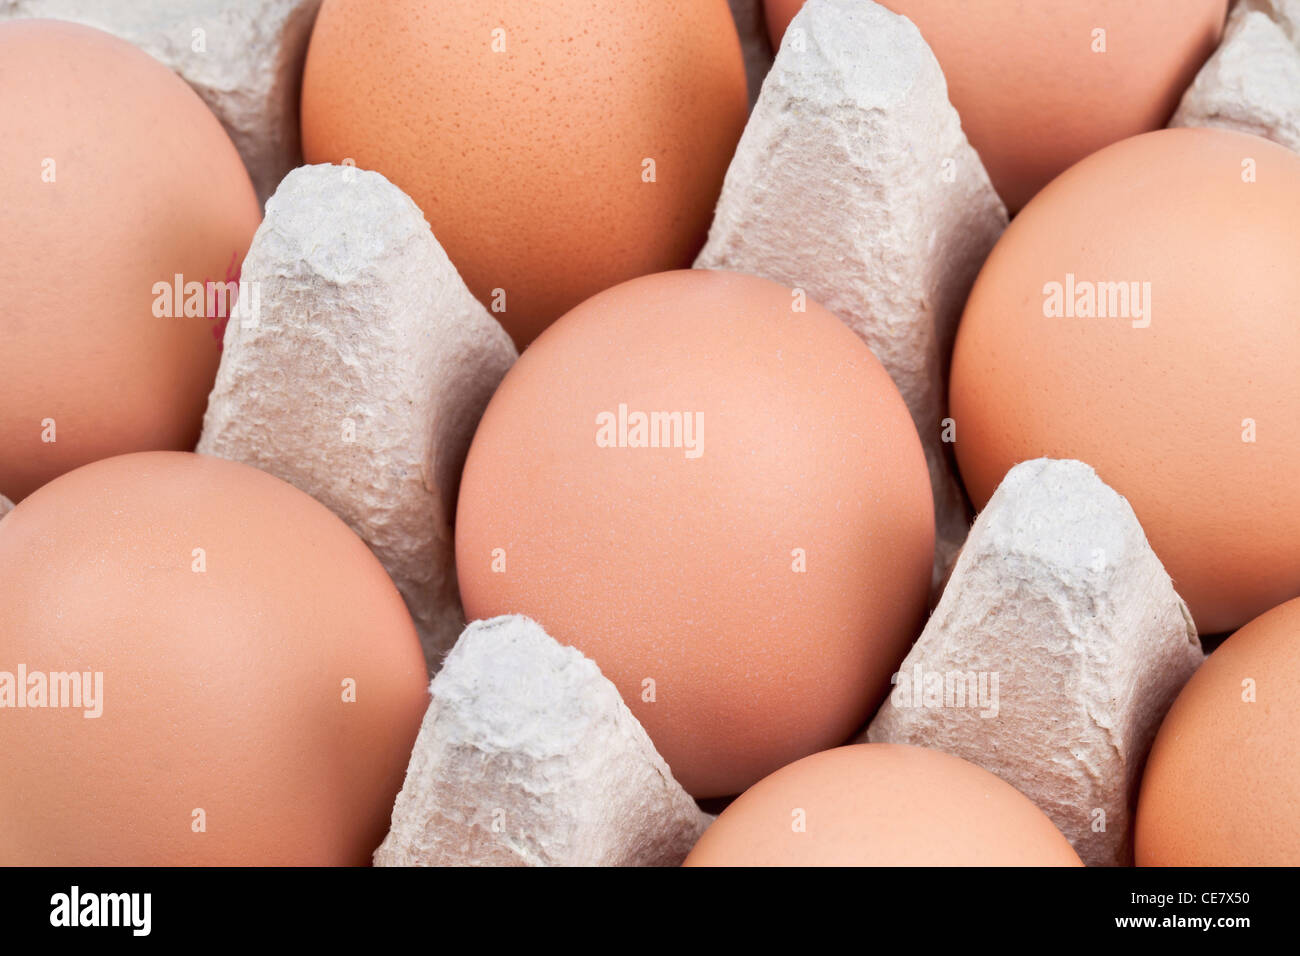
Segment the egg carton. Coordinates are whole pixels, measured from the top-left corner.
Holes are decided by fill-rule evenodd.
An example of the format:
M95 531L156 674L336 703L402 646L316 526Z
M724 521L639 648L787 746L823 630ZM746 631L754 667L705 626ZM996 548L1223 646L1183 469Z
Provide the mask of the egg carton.
M1261 136L1294 150L1300 150L1300 0L1238 0L1230 11L1219 47L1206 62L1183 97L1169 125L1218 127Z
M260 292L258 313L232 319L198 450L258 466L323 501L369 544L398 585L417 624L432 677L431 698L385 840L374 856L378 865L675 865L712 819L679 785L638 722L594 663L521 616L464 624L455 584L451 515L460 468L486 402L516 356L508 337L470 294L412 200L377 173L337 166L298 167L296 99L305 39L320 0L229 2L78 3L74 0L0 0L0 15L77 18L143 45L192 83L231 131L267 205L242 273ZM758 0L732 0L755 100L697 267L750 271L800 289L833 310L869 344L899 385L926 448L938 522L934 611L862 740L920 744L954 753L998 774L1037 803L1090 865L1132 862L1131 816L1142 763L1164 712L1203 657L1195 626L1127 503L1083 463L1037 460L1013 468L973 525L952 470L944 378L955 326L971 282L1008 219L949 102L941 69L913 24L866 0L809 0L773 61ZM1300 0L1242 0L1233 8L1224 40L1183 98L1173 125L1221 125L1300 145ZM183 43L198 28L220 32L221 54L210 61ZM931 706L927 701L960 691L973 706Z

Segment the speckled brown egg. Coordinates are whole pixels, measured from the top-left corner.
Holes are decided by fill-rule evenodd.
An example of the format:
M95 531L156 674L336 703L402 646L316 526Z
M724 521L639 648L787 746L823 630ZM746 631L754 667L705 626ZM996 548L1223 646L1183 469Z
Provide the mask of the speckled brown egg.
M206 295L210 284L236 280L261 212L243 163L221 125L190 87L160 63L127 42L88 27L47 20L0 22L0 347L0 494L18 501L55 476L90 461L131 451L194 448L217 367L229 304Z
M470 288L523 347L554 319L596 292L635 276L689 265L705 239L717 195L747 115L746 81L739 42L726 0L620 0L616 2L507 0L325 0L312 36L301 99L304 152L309 163L350 161L383 174L415 199Z
M830 312L776 283L736 273L689 270L638 278L601 293L560 319L520 357L489 404L472 444L462 480L456 523L457 570L466 612L473 619L517 612L530 616L558 640L581 649L612 680L681 783L697 797L736 793L783 764L846 740L869 716L919 628L927 595L934 540L933 506L924 455L908 410L888 374L861 340Z
M308 495L250 466L188 453L152 452L110 458L75 470L40 488L0 522L0 865L365 865L384 836L427 701L425 662L405 604L376 558L345 524Z
M1300 646L1300 602L1299 598L1271 610L1245 626L1214 651L1181 692L1160 728L1144 773L1136 820L1135 848L1139 866L1300 866Z
M704 834L685 862L691 866L1082 866L1075 851L1047 816L1026 797L990 772L952 755L909 745L866 744L843 747L811 755L766 777L729 805Z

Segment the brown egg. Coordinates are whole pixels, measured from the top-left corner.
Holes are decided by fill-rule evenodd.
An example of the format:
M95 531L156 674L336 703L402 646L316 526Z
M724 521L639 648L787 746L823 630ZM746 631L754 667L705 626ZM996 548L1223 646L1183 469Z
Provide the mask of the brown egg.
M276 478L240 464L186 453L153 452L111 458L78 469L41 488L0 523L0 865L364 865L384 836L427 701L425 664L407 608L377 560L345 525L315 500Z
M1136 819L1135 842L1136 862L1143 866L1300 866L1300 710L1300 600L1293 600L1258 617L1216 649L1183 689L1161 726L1144 774Z
M326 0L312 35L302 94L302 137L308 163L350 161L383 174L414 198L471 290L489 307L522 348L560 315L595 293L634 276L690 265L704 241L723 178L747 116L746 80L739 42L726 0L665 0L593 4L587 0L549 0L545 4L518 0Z
M837 748L809 756L768 776L728 806L704 834L686 860L685 866L1082 866L1078 856L1050 819L1022 794L996 776L964 760L942 752L904 745L865 744Z
M55 476L90 461L136 450L194 448L220 356L221 336L228 312L215 297L209 310L205 283L235 279L260 217L258 201L240 158L217 119L181 79L136 47L95 29L57 21L17 20L0 24L0 304L0 494L18 501ZM164 299L156 287L175 288L177 275L192 285L194 311Z
M1259 138L1219 129L1172 129L1129 139L1090 157L1057 179L1016 218L994 249L973 288L958 332L950 385L959 467L973 501L981 508L1008 470L1018 462L1043 456L1083 460L1129 501L1203 634L1228 631L1300 592L1300 504L1295 485L1300 465L1300 246L1300 155Z
M697 797L736 793L786 762L844 741L869 715L918 629L926 598L933 547L933 511L925 461L911 417L890 378L862 341L827 311L774 283L740 274L696 270L642 277L606 291L573 310L539 338L507 375L484 415L470 450L460 492L456 532L457 567L467 616L526 613L556 638L585 652L616 685L682 784Z
M1225 20L1227 0L1071 0L1067 2L1028 2L1017 0L880 0L882 5L914 22L944 70L951 100L973 147L978 151L996 189L1013 213L1058 174L1085 156L1119 140L1165 126L1196 72L1216 47ZM768 23L777 44L803 0L767 0Z

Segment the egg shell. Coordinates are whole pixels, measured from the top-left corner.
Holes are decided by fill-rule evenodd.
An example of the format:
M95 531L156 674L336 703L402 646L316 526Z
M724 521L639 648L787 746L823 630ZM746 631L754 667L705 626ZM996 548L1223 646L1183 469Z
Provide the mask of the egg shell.
M0 492L18 501L47 481L86 462L131 451L193 448L219 360L225 312L203 303L202 315L186 315L184 283L224 282L236 277L261 214L248 174L223 128L195 93L166 67L126 42L89 27L47 20L0 22L0 210L0 456ZM181 302L161 300L156 284L174 288L177 274L183 277Z
M1300 602L1298 598L1271 610L1238 631L1214 651L1182 691L1161 726L1144 773L1136 823L1136 860L1143 866L1300 866L1300 742L1296 729L1300 724Z
M999 193L1013 213L1052 179L1081 158L1121 139L1164 126L1199 68L1214 50L1224 24L1228 0L1071 0L1067 2L1026 2L1018 0L881 0L882 5L913 20L931 47L947 77L949 96ZM768 0L768 21L776 44L802 4L802 0Z
M1081 866L1078 856L1048 818L1023 795L991 773L961 759L938 751L895 744L860 744L817 753L781 769L759 782L726 808L688 855L685 866Z
M98 0L1 0L0 18L37 17L80 22L123 38L166 65L189 84L222 123L242 157L262 203L272 194L280 180L302 162L298 115L302 69L312 25L321 0L239 0L235 2L200 0L130 0L121 3Z
M565 316L523 353L490 402L471 446L459 496L456 532L457 567L464 607L472 620L516 612L534 618L553 638L582 650L613 681L683 786L696 797L734 794L790 760L844 741L869 716L920 625L927 594L934 536L933 506L923 452L906 407L887 373L857 336L825 310L776 284L736 273L692 270L638 278L600 294ZM659 447L636 447L632 415L681 412L684 429ZM687 420L700 442L688 444Z
M1300 156L1261 138L1214 129L1169 129L1135 137L1096 153L1057 179L1017 217L995 247L974 285L959 327L951 371L950 396L960 471L973 502L980 508L1015 463L1040 457L1083 460L1130 503L1203 635L1229 631L1300 592L1300 503L1294 483L1300 468L1300 273ZM1105 304L1107 316L1086 317L1088 296ZM1131 299L1126 310L1117 284L1123 284Z
M523 347L552 321L596 292L636 276L689 265L704 241L725 171L748 114L746 76L737 32L726 0L626 0L597 4L582 0L441 0L435 6L419 0L326 0L315 27L304 73L301 132L307 163L352 161L381 173L414 198L470 288Z
M29 496L0 522L0 795L0 865L364 865L383 838L427 701L425 666L413 625L397 591L367 547L323 506L284 482L244 465L187 453L153 452L111 458L73 471ZM86 672L103 675L97 716L86 718L85 707L17 707L5 698L5 672L16 677L21 666L32 672Z

